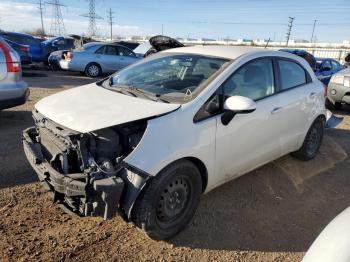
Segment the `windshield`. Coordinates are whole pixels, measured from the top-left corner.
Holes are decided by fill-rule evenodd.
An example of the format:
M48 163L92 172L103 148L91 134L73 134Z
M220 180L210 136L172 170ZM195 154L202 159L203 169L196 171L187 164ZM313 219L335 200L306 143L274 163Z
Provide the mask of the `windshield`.
M187 54L178 54L164 55L153 57L135 65L127 68L113 75L110 81L111 86L121 86L139 90L152 94L157 97L166 98L172 102L183 103L187 102L195 98L211 79L215 78L217 74L229 64L230 60L226 59L199 55Z

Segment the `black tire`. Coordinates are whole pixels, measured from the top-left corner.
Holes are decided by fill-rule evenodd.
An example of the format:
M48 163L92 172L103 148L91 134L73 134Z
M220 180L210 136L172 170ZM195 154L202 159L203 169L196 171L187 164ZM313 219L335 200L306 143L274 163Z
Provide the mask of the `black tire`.
M335 102L333 106L336 110L340 110L342 108L342 104L339 102Z
M155 177L151 181L142 193L136 202L133 208L131 217L136 226L142 229L148 237L157 240L163 240L173 237L187 225L194 215L199 202L200 196L202 192L202 182L200 173L197 167L191 162L187 160L180 160L170 165L164 169Z
M340 110L342 108L342 104L339 102L333 102L335 103L331 102L327 97L326 100L326 104L325 102L326 108L331 110L333 109Z
M314 158L318 152L321 145L324 133L325 125L325 121L321 118L317 118L311 126L304 140L302 147L298 150L290 154L294 157L301 160L306 161L310 160Z
M95 63L90 63L86 66L85 71L86 76L94 78L95 77L97 77L101 75L102 71L102 70L99 64Z

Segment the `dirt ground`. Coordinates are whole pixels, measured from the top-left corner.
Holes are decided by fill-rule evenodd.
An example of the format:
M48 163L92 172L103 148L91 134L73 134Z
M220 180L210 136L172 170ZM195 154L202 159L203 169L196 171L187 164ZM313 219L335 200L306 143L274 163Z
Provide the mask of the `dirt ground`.
M0 261L205 261L300 261L304 253L325 225L350 204L350 158L350 107L336 113L344 117L342 124L335 129L328 130L320 153L317 158L309 162L301 162L286 156L222 186L203 196L198 210L193 220L184 231L170 241L152 241L131 224L127 224L119 217L106 221L100 218L82 218L65 214L56 205L52 203L48 193L44 191L26 160L21 145L21 131L32 125L31 112L35 103L41 98L62 90L95 81L76 73L41 71L26 71L25 78L31 88L31 94L27 104L0 112Z

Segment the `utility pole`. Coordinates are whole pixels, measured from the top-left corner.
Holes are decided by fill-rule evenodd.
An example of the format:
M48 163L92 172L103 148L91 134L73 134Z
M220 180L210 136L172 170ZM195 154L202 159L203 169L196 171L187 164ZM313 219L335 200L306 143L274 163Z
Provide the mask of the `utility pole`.
M313 28L311 37L310 42L311 43L313 43L314 37L315 28L317 20L314 20Z
M112 42L113 39L113 21L114 17L112 16L114 12L113 13L111 7L108 12L107 10L108 15L107 18L108 18L108 22L110 26L110 38Z
M290 37L293 24L293 22L295 18L293 17L289 17L288 28L287 33L287 37L286 46L288 46L289 41Z
M96 21L96 19L101 19L103 18L96 14L95 9L95 0L87 0L89 3L89 12L90 13L81 15L81 16L89 18L89 21L88 34L90 37L95 36L97 32Z
M50 2L46 2L44 3L52 6L52 16L51 21L50 34L56 36L60 36L65 34L65 28L61 11L61 7L66 7L66 5L61 4L59 0L51 0Z
M43 21L43 5L42 0L39 0L38 5L39 5L38 8L40 13L41 21L41 26L43 35L45 35L45 33Z

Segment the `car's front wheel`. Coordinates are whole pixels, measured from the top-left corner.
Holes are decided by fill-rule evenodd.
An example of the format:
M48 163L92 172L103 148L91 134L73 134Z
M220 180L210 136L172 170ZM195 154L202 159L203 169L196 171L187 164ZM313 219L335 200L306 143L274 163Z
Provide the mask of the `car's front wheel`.
M87 65L85 69L85 74L89 77L98 77L102 72L101 67L96 63L91 63Z
M305 138L302 146L299 150L292 153L292 157L293 156L298 159L306 161L314 158L319 150L320 147L323 139L324 132L325 126L325 122L323 118L319 118L314 121L314 122L308 131L308 132Z
M200 173L197 167L191 162L187 160L180 160L170 165L161 171L150 183L136 202L132 212L132 219L137 227L141 228L150 238L158 240L168 239L176 234L186 226L193 216L198 205L202 189L202 182Z

